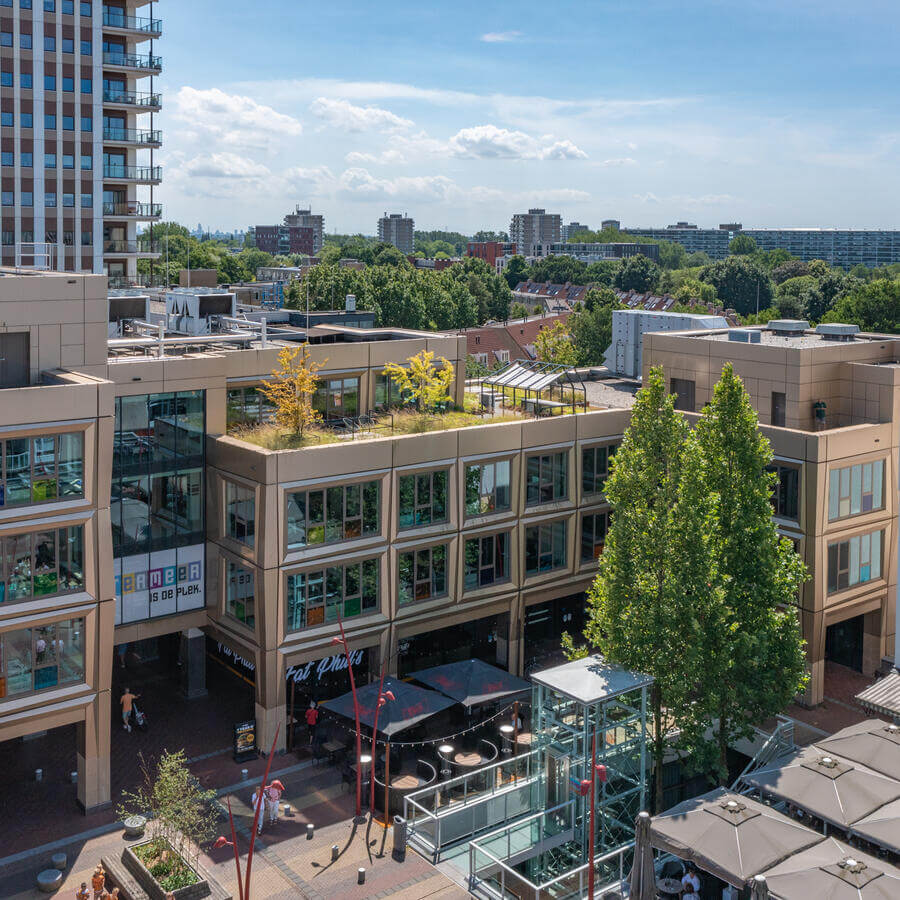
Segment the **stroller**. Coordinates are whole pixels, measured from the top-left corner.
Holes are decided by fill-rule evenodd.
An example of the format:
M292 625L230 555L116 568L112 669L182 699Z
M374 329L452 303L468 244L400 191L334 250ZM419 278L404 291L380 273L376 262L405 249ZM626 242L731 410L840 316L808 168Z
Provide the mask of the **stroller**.
M146 714L139 709L136 704L133 703L132 714L134 725L144 731L146 731L147 725L147 721Z

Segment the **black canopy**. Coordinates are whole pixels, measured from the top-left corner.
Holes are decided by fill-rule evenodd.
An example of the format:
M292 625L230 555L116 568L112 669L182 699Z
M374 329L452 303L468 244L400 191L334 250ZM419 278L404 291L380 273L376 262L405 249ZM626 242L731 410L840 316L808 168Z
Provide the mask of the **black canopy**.
M452 705L452 701L433 691L422 689L402 681L385 678L383 688L384 693L390 691L394 696L394 700L388 700L382 707L378 715L378 732L389 737L422 721ZM374 727L375 713L379 684L375 682L357 689L359 706L360 722L370 728ZM355 721L355 716L352 691L336 698L323 702L320 707Z
M410 677L469 707L485 703L508 695L530 691L531 684L499 668L475 659L470 659L429 668L412 673Z

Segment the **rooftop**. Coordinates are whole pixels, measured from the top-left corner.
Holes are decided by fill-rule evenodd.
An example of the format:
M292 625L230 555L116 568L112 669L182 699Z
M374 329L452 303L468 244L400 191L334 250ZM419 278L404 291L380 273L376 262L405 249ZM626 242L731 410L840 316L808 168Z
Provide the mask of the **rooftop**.
M836 341L832 337L809 330L805 330L800 333L779 333L763 327L754 327L743 330L758 332L760 336L759 344L763 346L796 349L811 349L834 348L834 346L873 343L881 343L900 340L897 336L859 333L846 340ZM729 332L716 330L686 333L679 336L697 340L717 342L730 342Z
M575 660L531 675L532 680L585 705L591 704L612 698L652 684L654 679L649 676L631 671L617 665L608 663L599 656L594 655Z

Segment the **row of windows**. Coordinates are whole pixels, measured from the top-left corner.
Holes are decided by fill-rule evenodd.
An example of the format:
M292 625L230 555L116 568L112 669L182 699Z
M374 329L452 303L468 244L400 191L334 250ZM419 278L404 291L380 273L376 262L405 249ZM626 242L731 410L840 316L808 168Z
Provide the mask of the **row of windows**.
M20 602L84 590L84 542L82 525L65 528L0 537L0 604Z
M29 50L33 49L33 36L29 33L22 32L19 36L19 49ZM75 54L75 41L71 38L63 38L59 43L61 52ZM0 47L14 47L14 36L12 32L0 31ZM45 52L55 52L57 48L57 41L55 36L45 35L43 41L43 47ZM92 55L92 42L88 40L80 40L79 47L81 55L88 56Z
M0 166L11 167L15 165L15 155L13 151L3 151L0 155ZM81 154L80 159L80 170L89 171L93 169L93 156L88 154ZM61 154L62 169L75 169L75 162L76 158L74 154ZM20 155L20 165L25 168L33 168L33 152L22 151ZM57 169L57 153L44 153L44 167L48 169Z
M1 111L0 116L0 126L7 127L13 127L15 123L13 111ZM24 129L32 129L34 125L34 117L32 113L22 112L20 116L20 126ZM70 115L64 115L60 117L63 131L75 131L75 117ZM44 115L44 130L53 130L57 129L58 116L48 113ZM81 116L80 121L81 132L93 132L93 120L91 116Z
M67 434L14 438L0 442L0 508L6 508L62 500L78 499L84 496L84 438L81 432Z
M81 245L88 247L93 245L93 236L91 230L92 224L85 223L81 235ZM4 246L15 246L15 232L11 230L3 230L0 234L0 242ZM75 246L75 231L65 230L62 234L62 241L65 246ZM59 234L54 230L47 230L45 234L45 242L57 244ZM21 240L26 243L34 242L34 232L29 230L23 230L21 234Z
M66 192L59 194L55 192L45 192L44 203L44 208L56 208L60 206L67 208L72 208L76 206L74 193ZM3 206L10 207L15 205L15 193L11 191L1 191L0 196L0 202ZM93 193L80 193L80 208L93 208ZM22 191L20 195L20 206L25 207L33 207L33 193Z
M39 626L0 633L0 698L17 697L69 684L77 684L84 681L84 618L77 618Z
M44 12L56 12L59 5L59 9L62 14L67 14L74 15L75 9L75 0L61 0L57 5L57 0L38 0L38 6L43 8ZM79 5L80 14L84 17L92 17L92 5L91 0L80 0ZM33 9L33 0L19 0L19 6L23 9ZM0 7L13 7L13 0L0 0Z

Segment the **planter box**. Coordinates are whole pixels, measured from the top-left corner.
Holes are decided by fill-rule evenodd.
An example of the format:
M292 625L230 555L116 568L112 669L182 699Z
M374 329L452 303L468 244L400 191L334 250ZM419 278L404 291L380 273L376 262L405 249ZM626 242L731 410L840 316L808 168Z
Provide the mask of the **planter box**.
M126 868L152 900L165 900L166 892L157 881L138 856L133 852L133 848L145 846L153 841L147 841L123 848L122 861ZM207 873L199 871L199 867L188 865L199 879L196 883L173 891L176 900L201 900L214 894L209 882Z

